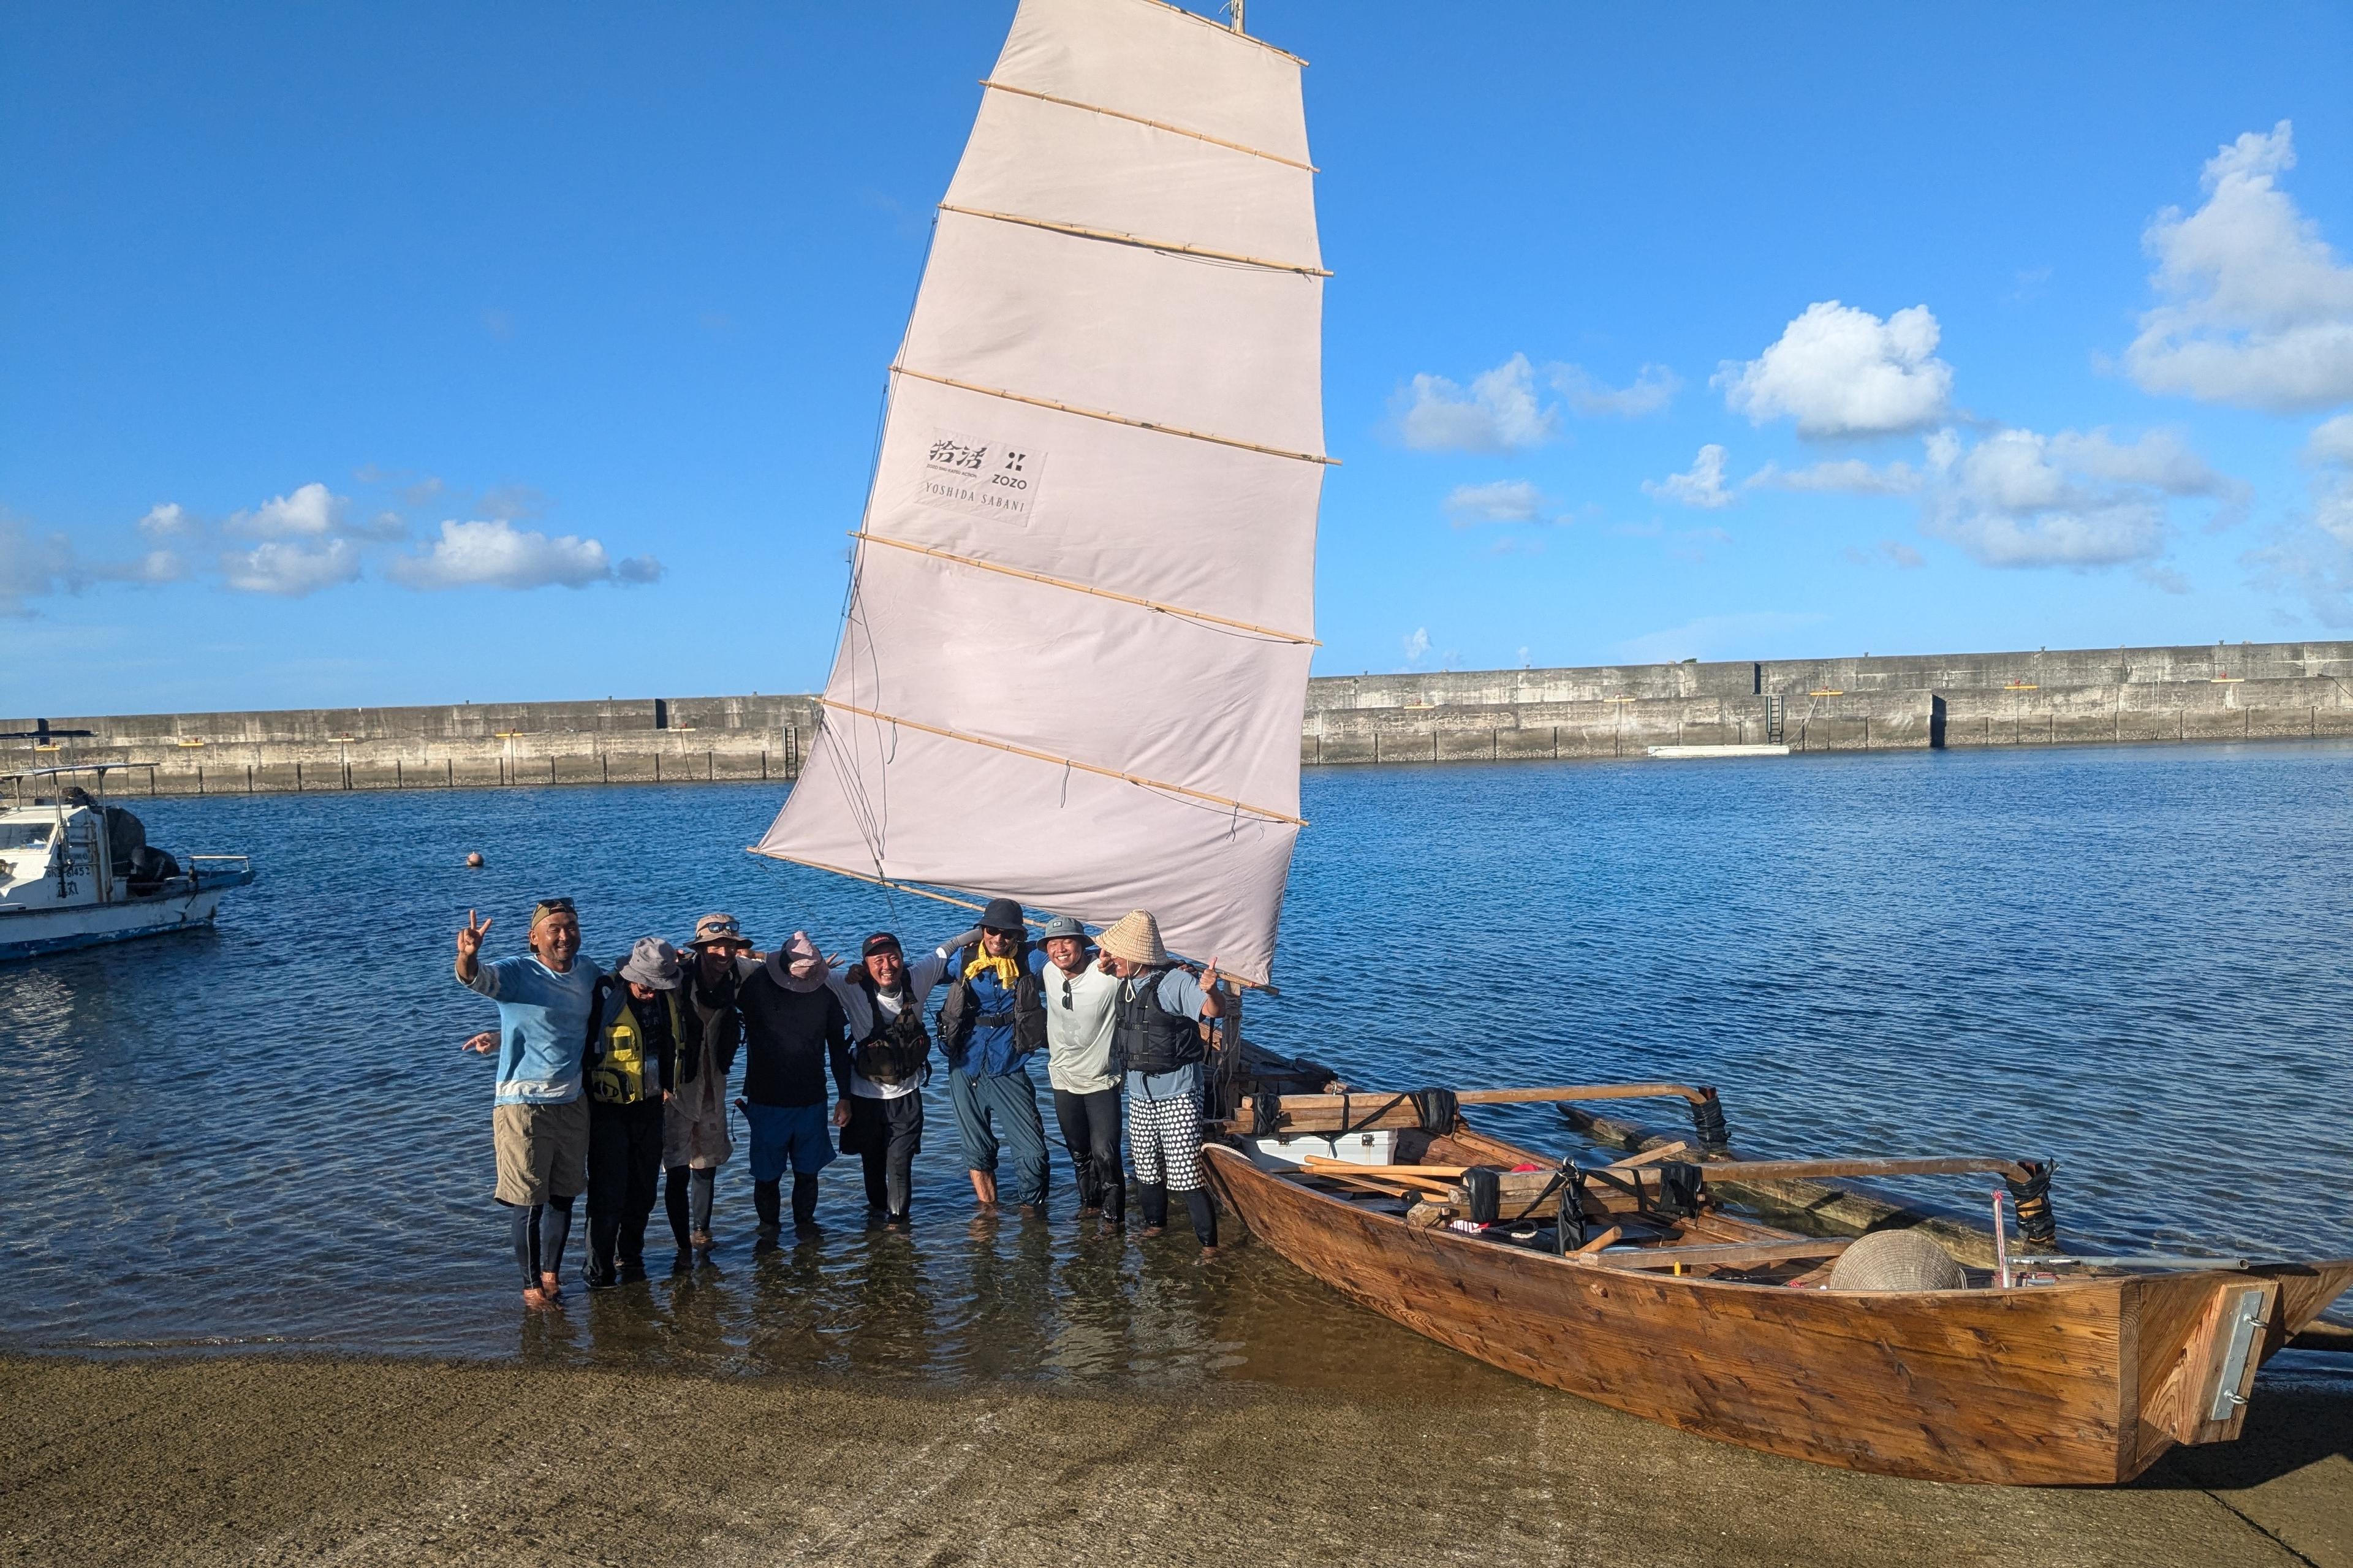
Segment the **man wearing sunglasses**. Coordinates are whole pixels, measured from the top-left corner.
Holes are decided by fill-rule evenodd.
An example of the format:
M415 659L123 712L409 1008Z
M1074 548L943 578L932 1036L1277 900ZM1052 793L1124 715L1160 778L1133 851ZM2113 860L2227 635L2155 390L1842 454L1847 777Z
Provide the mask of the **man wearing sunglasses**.
M528 1307L545 1308L559 1303L561 1267L575 1198L586 1186L590 1118L584 1089L583 1048L599 976L595 964L578 962L580 929L572 900L553 897L533 907L528 932L530 953L481 963L480 945L491 923L470 911L457 938L455 973L459 983L499 1004L499 1035L468 1042L468 1047L498 1056L493 1116L497 1201L511 1210L511 1237Z
M1082 924L1070 916L1052 919L1040 935L1047 965L1041 973L1047 1006L1048 1071L1057 1121L1076 1174L1081 1216L1101 1213L1103 1229L1115 1232L1124 1228L1125 1183L1121 1143L1121 1075L1113 1052L1114 1007L1121 980L1092 963L1092 946Z

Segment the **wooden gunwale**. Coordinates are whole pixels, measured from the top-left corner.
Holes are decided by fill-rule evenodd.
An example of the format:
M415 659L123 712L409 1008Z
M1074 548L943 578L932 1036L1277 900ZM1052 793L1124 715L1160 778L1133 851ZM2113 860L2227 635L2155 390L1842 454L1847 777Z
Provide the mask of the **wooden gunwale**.
M2236 1271L2088 1278L2032 1289L1871 1295L1607 1268L1438 1229L1416 1230L1396 1217L1261 1171L1231 1147L1205 1148L1211 1184L1255 1235L1323 1283L1432 1339L1502 1368L1626 1412L1721 1440L1832 1466L1926 1479L2018 1484L2112 1484L2135 1476L2176 1440L2141 1420L2145 1389L2181 1356L2210 1301L2250 1275ZM2287 1266L2316 1312L2333 1296L2331 1266ZM2285 1289L2263 1344L2267 1355L2295 1327ZM1450 1141L1518 1154L1509 1144L1461 1129ZM1742 1224L1739 1232L1788 1235Z

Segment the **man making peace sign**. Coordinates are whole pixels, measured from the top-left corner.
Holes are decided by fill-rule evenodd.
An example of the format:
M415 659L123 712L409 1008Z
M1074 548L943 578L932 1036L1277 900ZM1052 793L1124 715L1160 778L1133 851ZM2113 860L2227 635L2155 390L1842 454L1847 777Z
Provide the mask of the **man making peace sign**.
M481 963L480 947L491 922L470 916L458 936L455 972L459 983L499 1004L498 1074L493 1113L497 1200L511 1209L511 1234L527 1306L543 1309L559 1302L561 1265L575 1196L586 1187L590 1121L583 1083L583 1055L598 970L578 960L581 930L570 899L548 899L533 907L528 936L531 953Z

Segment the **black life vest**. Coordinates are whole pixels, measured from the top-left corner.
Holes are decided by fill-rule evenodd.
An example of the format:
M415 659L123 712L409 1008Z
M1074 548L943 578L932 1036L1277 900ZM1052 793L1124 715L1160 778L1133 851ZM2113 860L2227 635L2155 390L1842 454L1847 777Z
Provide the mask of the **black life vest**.
M1148 1075L1165 1073L1205 1059L1205 1049L1196 1020L1166 1010L1159 997L1160 981L1176 965L1165 964L1144 971L1123 984L1115 1001L1113 1046L1116 1057L1124 1062L1125 1069Z
M1010 1008L986 1012L978 1010L972 980L965 973L984 951L977 942L960 951L954 960L953 980L937 1018L943 1048L952 1069L962 1069L975 1028L1013 1026L1013 1050L1017 1058L1044 1049L1047 1043L1047 1017L1041 982L1030 966L1032 944L1024 939L1013 958L1018 974Z
M902 964L900 982L891 994L899 1002L896 1015L887 1017L880 1003L881 986L861 965L856 979L867 999L871 1022L869 1035L852 1047L852 1067L859 1076L880 1087L892 1087L928 1078L931 1042L912 983Z

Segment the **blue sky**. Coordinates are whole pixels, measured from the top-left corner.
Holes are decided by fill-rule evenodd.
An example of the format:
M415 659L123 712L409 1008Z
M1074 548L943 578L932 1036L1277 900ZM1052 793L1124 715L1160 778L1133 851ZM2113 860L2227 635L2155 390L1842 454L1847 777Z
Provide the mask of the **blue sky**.
M1326 265L1327 483L1320 533L1318 672L2353 636L2353 10L2342 5L1630 7L1254 0L1251 29L1303 55ZM1010 0L945 5L10 6L0 12L0 711L22 714L814 689L829 660L888 362Z

